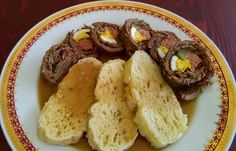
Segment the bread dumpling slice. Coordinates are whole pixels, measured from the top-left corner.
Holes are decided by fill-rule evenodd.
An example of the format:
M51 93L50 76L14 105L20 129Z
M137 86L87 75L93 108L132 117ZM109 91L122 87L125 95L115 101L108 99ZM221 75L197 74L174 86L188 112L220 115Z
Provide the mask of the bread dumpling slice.
M126 102L124 94L124 84L123 80L124 72L124 67L125 61L120 59L114 59L116 60L111 60L104 64L104 65L101 70L99 75L98 76L98 81L94 92L97 100L102 101L107 101L109 102L115 100L120 101L124 101Z
M187 120L186 115L183 114L182 110L176 102L176 104L172 102L173 97L168 98L168 97L162 101L164 101L163 103L157 102L153 102L146 104L141 105L139 106L135 116L134 121L136 123L140 133L143 136L150 142L153 147L158 148L162 148L166 146L179 140L187 128Z
M160 148L164 147L169 144L173 143L180 139L183 134L187 129L187 115L184 114L180 105L174 93L168 84L163 80L159 66L155 63L147 53L143 51L136 51L132 57L128 61L125 66L125 75L126 91L127 89L126 95L128 99L129 105L136 113L134 120L136 124L141 135L145 137L155 148Z
M133 121L134 116L128 107L125 99L124 98L124 85L123 81L124 67L125 61L119 59L111 60L104 64L99 75L98 80L95 91L95 96L98 102L93 105L90 110L90 116L87 135L89 144L94 150L103 151L119 151L126 150L133 145L138 134L136 126Z
M143 101L151 101L156 100L157 95L159 95L161 91L161 87L166 84L168 88L167 83L163 80L159 67L151 58L145 51L137 51L134 56L133 56L126 62L125 67L124 81L125 85L125 96L127 100L127 102L131 110L136 111L137 109L138 103L142 102ZM170 95L174 95L174 93L170 93Z
M39 123L38 134L41 139L51 144L67 145L70 144L77 143L80 139L85 131L87 130L87 126L89 118L88 110L95 101L94 91L96 84L96 80L99 72L103 63L94 58L86 58L78 61L79 62L71 67L68 73L60 83L59 83L57 92L50 97L48 101L43 108L40 115L39 119Z
M133 145L138 134L137 132L137 128L133 121L133 116L130 111L125 102L118 101L102 102L99 101L93 105L90 111L91 113L91 117L89 121L88 137L88 141L91 147L96 150L103 151L121 151L126 150Z

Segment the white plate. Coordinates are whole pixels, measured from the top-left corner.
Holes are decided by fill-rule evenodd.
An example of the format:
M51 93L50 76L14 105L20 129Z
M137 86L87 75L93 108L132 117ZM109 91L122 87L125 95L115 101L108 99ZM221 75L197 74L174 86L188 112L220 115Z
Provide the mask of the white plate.
M63 40L69 30L80 28L85 24L90 25L92 22L101 21L115 23L121 26L127 18L136 18L143 19L150 24L153 29L166 30L174 32L183 40L191 39L207 47L215 71L215 75L212 79L213 84L206 89L196 101L194 115L189 125L189 129L179 141L162 150L171 151L173 150L178 151L189 150L193 151L208 150L228 150L235 131L236 111L236 100L235 83L232 74L228 65L218 48L214 44L207 36L192 24L180 17L170 12L160 8L146 4L126 1L119 2L115 2L96 2L77 5L58 12L50 16L39 23L28 32L25 35L16 45L9 56L2 71L1 78L1 107L1 122L2 128L10 145L13 150L34 150L38 149L43 151L50 150L63 150L70 151L79 149L71 146L62 147L47 144L39 140L37 136L37 127L40 110L38 100L38 81L40 73L40 67L43 55L49 47Z

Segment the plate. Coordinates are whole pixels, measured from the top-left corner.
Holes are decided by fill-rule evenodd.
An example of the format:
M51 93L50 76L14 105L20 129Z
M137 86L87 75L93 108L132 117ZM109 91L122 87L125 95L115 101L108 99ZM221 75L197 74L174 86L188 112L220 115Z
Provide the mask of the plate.
M212 41L202 32L196 27L184 19L168 11L158 7L141 3L125 1L114 1L112 2L96 2L80 4L60 11L48 17L39 23L23 36L14 48L8 58L2 71L1 78L0 109L1 107L1 125L8 142L13 150L56 150L60 151L64 150L68 151L79 150L86 150L86 144L80 143L74 146L58 146L46 144L38 139L37 134L37 126L40 113L40 109L38 93L38 87L40 75L40 66L44 54L49 47L63 40L68 31L82 27L84 24L91 25L92 22L103 21L114 23L122 25L127 18L136 18L143 19L150 24L153 29L173 31L183 40L193 40L206 47L214 68L214 75L212 79L212 85L208 86L198 98L195 102L194 108L184 110L189 116L190 120L188 130L179 141L163 149L166 151L190 150L194 151L205 150L227 150L231 143L235 132L236 114L236 99L235 82L231 71L228 65L220 51Z

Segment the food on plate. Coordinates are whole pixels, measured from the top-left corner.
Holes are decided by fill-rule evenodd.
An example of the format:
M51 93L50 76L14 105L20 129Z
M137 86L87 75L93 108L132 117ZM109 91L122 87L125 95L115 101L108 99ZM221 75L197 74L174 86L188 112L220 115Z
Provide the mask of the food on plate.
M89 144L94 150L104 151L117 150L121 151L129 149L135 142L138 132L148 140L154 148L159 149L175 142L180 139L187 129L188 120L181 107L177 99L182 100L192 100L199 96L203 89L208 85L213 74L213 68L209 57L205 48L193 41L181 41L173 32L165 31L154 31L147 23L142 20L134 19L127 19L121 29L115 24L104 22L96 22L89 26L85 26L75 31L69 32L63 42L53 46L46 52L41 65L41 74L49 83L58 84L58 88L56 93L52 94L48 101L43 108L39 120L39 137L49 143L64 145L77 143L86 131ZM100 60L110 60L103 65L96 59L97 56ZM126 63L124 60L114 58L130 58ZM127 53L120 53L125 49ZM98 57L98 49L100 52Z
M132 110L137 112L136 113L134 120L136 124L141 135L145 137L149 141L153 147L157 148L161 148L167 145L175 142L180 139L183 134L187 129L187 116L183 113L180 105L174 93L170 87L167 83L162 77L160 68L150 56L144 51L136 51L132 57L128 61L125 66L125 72L124 81L126 85L126 94L128 103Z
M104 64L99 74L95 92L95 96L98 102L93 105L90 110L90 114L91 116L89 120L87 138L88 136L88 141L92 148L96 150L103 151L108 151L115 150L119 151L126 150L133 145L138 134L136 126L133 121L133 115L127 105L126 101L124 97L124 85L123 81L124 67L125 61L118 59L114 59L116 60L111 60Z
M210 58L208 56L206 48L203 47L193 41L189 41L185 40L169 50L165 58L163 65L162 71L164 79L174 88L176 88L175 90L177 94L181 99L186 100L191 100L196 98L201 91L203 87L204 87L209 84L211 78L213 74L213 68L211 64Z
M89 119L88 137L88 141L91 147L96 150L101 151L106 151L115 150L119 151L126 150L133 145L138 134L136 125L133 122L133 117L127 106L125 102L119 101L115 101L105 102L101 101L96 103L91 107L90 111L92 116L90 120Z
M73 64L77 62L78 58L76 57L75 56L73 50L66 44L56 44L49 48L45 54L42 61L41 70L42 77L50 83L55 84L59 82L65 75Z
M159 63L163 63L164 61L164 59L169 49L177 44L182 41L175 35L175 33L167 31L157 31L155 35L151 38L148 44L149 51L153 59Z
M154 32L147 22L142 21L144 20L132 19L127 19L122 27L121 32L122 40L126 49L126 53L129 57L137 50L147 50L148 46L148 42L151 38Z
M123 45L121 41L120 32L121 34L120 28L118 25L110 23L104 22L96 22L92 24L93 27L91 31L91 37L94 43L97 47L100 50L104 52L111 53L116 53L120 52L125 49L124 48Z
M84 26L84 27L75 31L68 32L68 33L64 41L64 43L68 44L71 48L72 47L76 55L78 52L78 54L80 58L81 53L83 58L86 57L97 57L98 55L97 46L96 48L93 42L92 42L90 34L91 32L91 27L87 26Z
M83 134L87 129L87 125L89 118L88 110L93 103L95 102L94 91L96 84L96 79L102 65L102 63L96 59L90 57L79 60L77 64L73 65L70 69L68 73L59 84L57 92L53 94L43 108L40 115L39 120L39 125L38 134L41 139L51 144L66 145L76 143L79 141Z
M98 81L96 85L95 90L94 92L97 99L97 100L104 101L109 101L113 100L122 101L126 101L124 97L124 88L123 77L124 73L123 73L125 61L120 59L114 59L116 60L111 60L104 64L104 65L102 68L98 77Z

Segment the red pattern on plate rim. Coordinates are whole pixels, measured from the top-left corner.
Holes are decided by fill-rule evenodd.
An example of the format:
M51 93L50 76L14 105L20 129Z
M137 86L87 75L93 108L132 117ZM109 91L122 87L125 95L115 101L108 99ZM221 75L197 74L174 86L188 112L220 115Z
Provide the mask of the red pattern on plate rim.
M11 122L12 127L13 127L16 134L23 146L25 150L32 151L36 149L26 136L21 126L17 116L16 109L14 101L14 94L16 77L21 63L26 54L30 48L36 41L39 38L46 32L53 27L58 24L72 17L83 14L88 13L99 11L110 10L124 10L129 11L136 12L149 15L160 19L167 22L176 27L191 37L195 41L200 44L206 47L208 51L207 52L213 64L215 74L217 75L220 84L221 98L222 101L220 106L220 110L219 119L216 123L217 127L212 138L209 141L205 148L206 151L214 150L217 146L224 132L226 126L228 114L229 107L229 103L228 90L226 84L225 78L217 60L216 59L213 54L206 45L199 37L194 34L187 28L181 24L174 20L162 14L142 8L131 6L126 6L116 5L110 6L100 6L88 8L83 9L72 12L60 17L55 19L49 23L37 32L25 45L21 50L19 54L14 62L13 66L10 72L10 75L8 79L7 90L7 107Z

